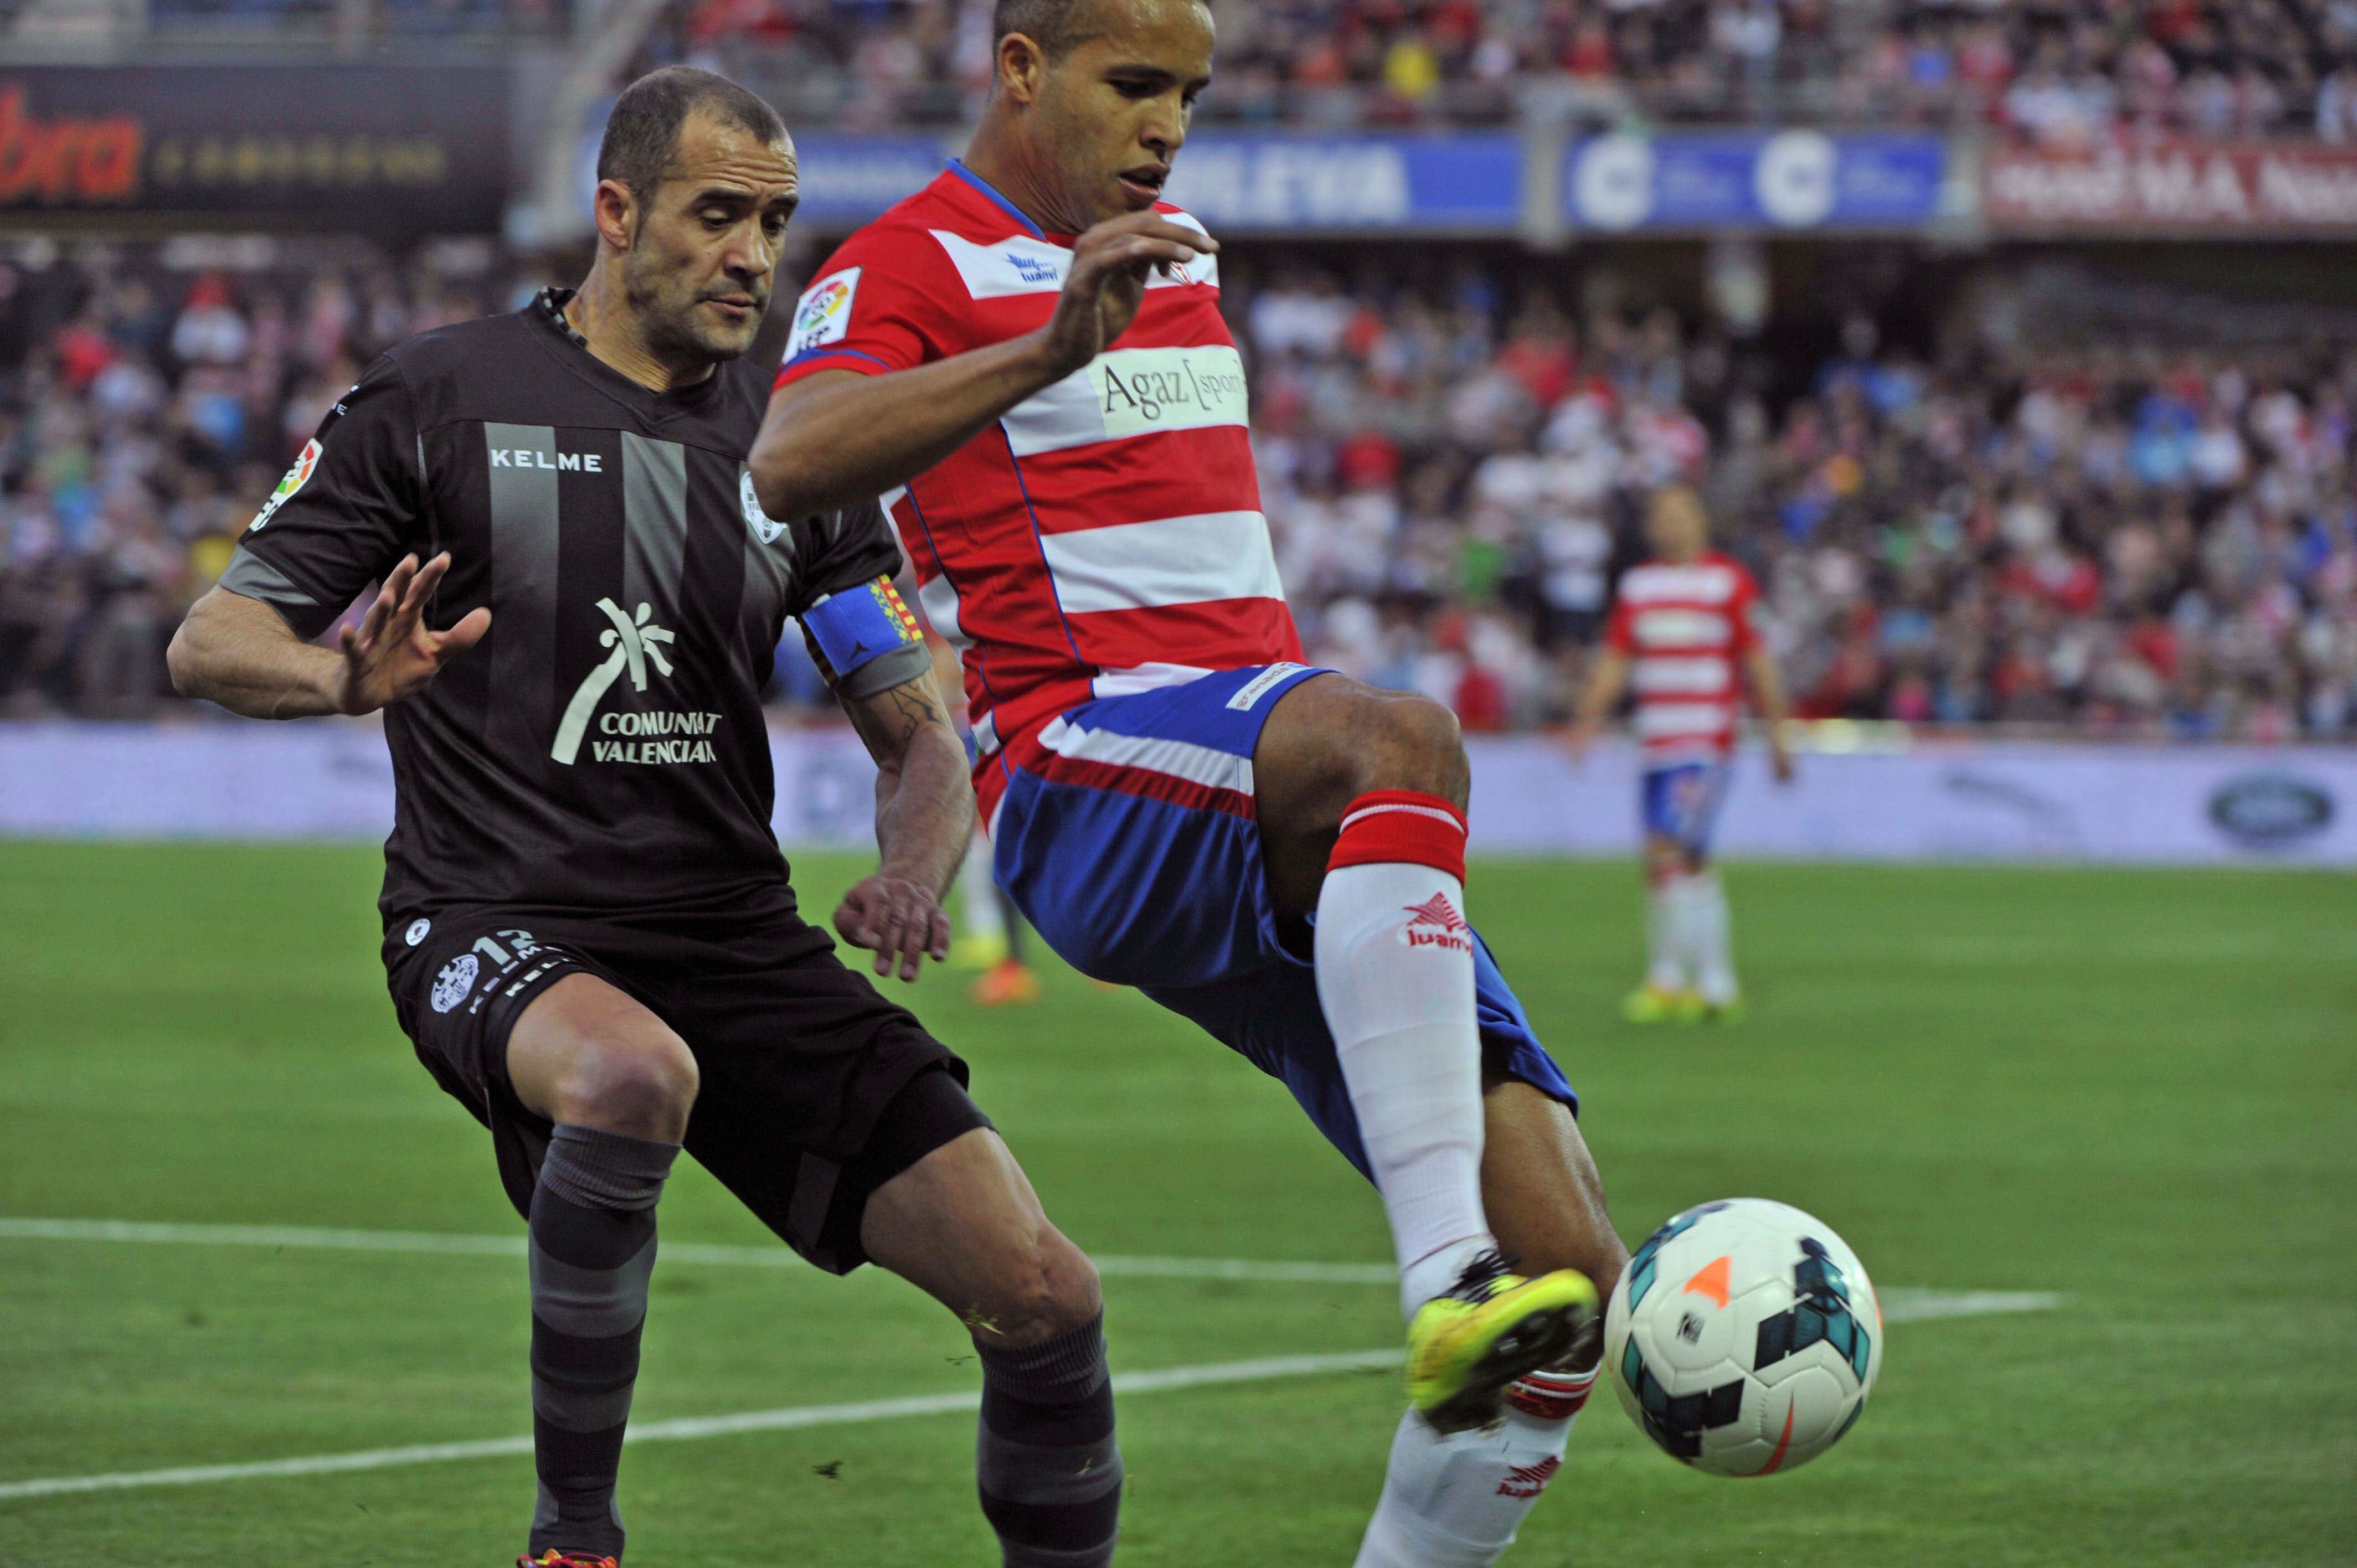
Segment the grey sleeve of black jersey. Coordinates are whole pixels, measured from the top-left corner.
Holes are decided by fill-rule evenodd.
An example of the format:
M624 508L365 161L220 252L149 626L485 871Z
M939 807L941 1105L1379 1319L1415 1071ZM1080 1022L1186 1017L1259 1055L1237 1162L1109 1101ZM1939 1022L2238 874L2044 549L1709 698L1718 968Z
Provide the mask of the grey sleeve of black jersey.
M423 550L423 488L419 435L406 385L390 358L380 358L332 409L245 532L220 584L232 592L269 603L306 639L319 636L370 584L381 580L406 553Z
M908 644L864 663L834 682L833 690L840 700L856 701L872 696L931 673L933 666L931 650L921 643ZM814 656L823 658L814 648Z
M285 573L252 551L240 546L219 579L219 585L242 596L272 604L296 630L318 606L317 596L296 585ZM304 633L307 637L318 636L318 629Z

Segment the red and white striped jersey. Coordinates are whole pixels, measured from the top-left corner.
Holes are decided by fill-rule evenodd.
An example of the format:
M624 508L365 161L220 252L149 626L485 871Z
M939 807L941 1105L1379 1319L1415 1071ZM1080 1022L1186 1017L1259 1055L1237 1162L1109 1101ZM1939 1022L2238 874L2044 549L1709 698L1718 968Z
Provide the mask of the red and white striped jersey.
M1216 257L1204 255L1174 278L1153 277L1133 325L1090 364L1025 401L940 464L884 499L914 569L927 618L962 654L969 711L983 756L1080 703L1250 665L1300 660L1300 643L1282 593L1249 446L1243 360L1220 313ZM823 264L798 305L780 386L822 371L900 371L1019 336L1046 324L1065 280L1072 237L1046 234L978 177L955 162L939 178L855 235ZM1171 221L1200 229L1187 213L1157 204Z
M1740 699L1738 662L1759 647L1757 585L1742 566L1724 554L1708 552L1688 564L1650 563L1624 573L1606 632L1608 645L1629 660L1629 683L1636 703L1635 727L1647 763L1653 766L1680 757L1724 757L1734 746Z

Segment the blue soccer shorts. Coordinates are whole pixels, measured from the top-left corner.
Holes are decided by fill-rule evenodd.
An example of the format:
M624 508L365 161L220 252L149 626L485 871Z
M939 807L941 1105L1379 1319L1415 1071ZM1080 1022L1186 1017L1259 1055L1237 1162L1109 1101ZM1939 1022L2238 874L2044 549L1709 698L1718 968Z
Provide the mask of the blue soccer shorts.
M993 822L996 876L1049 947L1087 975L1137 987L1285 1082L1327 1138L1365 1175L1367 1158L1307 956L1284 939L1266 879L1254 801L1252 758L1262 726L1282 693L1320 670L1277 664L1220 672L1183 684L1084 703L1001 753L1006 785ZM1577 1111L1577 1097L1476 934L1477 1019L1487 1065L1497 1075L1528 1083Z
M1726 795L1730 770L1725 760L1693 760L1644 769L1641 788L1642 822L1647 835L1669 839L1698 864L1708 856L1719 811Z

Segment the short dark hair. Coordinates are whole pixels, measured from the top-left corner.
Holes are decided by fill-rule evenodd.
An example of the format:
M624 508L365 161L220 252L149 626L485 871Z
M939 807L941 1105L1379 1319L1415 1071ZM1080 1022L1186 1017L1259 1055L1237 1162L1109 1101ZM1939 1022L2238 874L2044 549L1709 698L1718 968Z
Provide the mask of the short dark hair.
M643 201L671 170L682 126L692 113L703 111L771 145L786 139L786 126L778 113L761 97L717 74L690 67L673 66L654 70L629 85L617 99L603 133L597 165L597 178L619 180Z
M1018 32L1037 42L1050 61L1059 59L1078 46L1101 35L1105 30L1102 23L1100 0L996 0L993 21L995 40Z

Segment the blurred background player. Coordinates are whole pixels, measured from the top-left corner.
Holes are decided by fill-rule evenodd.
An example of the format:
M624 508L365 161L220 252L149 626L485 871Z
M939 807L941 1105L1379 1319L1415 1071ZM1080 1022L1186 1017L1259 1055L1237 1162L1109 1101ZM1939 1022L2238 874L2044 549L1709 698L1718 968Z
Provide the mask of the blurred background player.
M931 624L963 650L996 875L1051 947L1090 977L1136 985L1285 1080L1324 1134L1375 1184L1392 1227L1407 1329L1410 1402L1360 1560L1364 1568L1493 1562L1552 1475L1597 1369L1595 1307L1626 1260L1572 1112L1577 1099L1463 913L1469 760L1447 707L1307 665L1283 595L1256 485L1243 362L1221 313L1215 240L1159 196L1212 65L1213 17L1197 0L999 0L993 92L966 156L823 262L802 299L751 474L766 508L781 516L880 492L899 526Z
M1583 754L1625 687L1635 693L1634 729L1642 751L1641 801L1648 895L1648 976L1624 1002L1624 1015L1636 1022L1734 1020L1740 1015L1740 993L1732 958L1727 896L1708 856L1712 832L1727 789L1743 686L1763 721L1776 779L1789 782L1793 766L1782 733L1787 712L1783 688L1760 630L1758 585L1739 564L1709 547L1709 521L1699 497L1683 486L1656 491L1645 518L1652 559L1624 574L1591 678L1582 695L1571 740L1575 757Z
M1026 1004L1039 1000L1041 983L1024 957L1025 923L1019 910L994 877L990 843L986 834L977 830L960 869L958 886L962 918L960 933L953 940L950 961L955 967L980 972L967 993L977 1005L991 1007Z
M1041 983L1024 959L1025 920L993 875L989 840L978 824L957 875L961 916L949 957L952 967L979 972L967 993L977 1005L994 1007L1028 1004L1039 999ZM945 693L961 691L962 676L955 650L936 632L928 637L938 688ZM971 763L979 755L962 699L950 704Z

